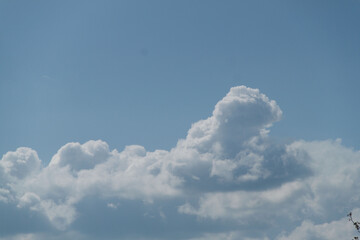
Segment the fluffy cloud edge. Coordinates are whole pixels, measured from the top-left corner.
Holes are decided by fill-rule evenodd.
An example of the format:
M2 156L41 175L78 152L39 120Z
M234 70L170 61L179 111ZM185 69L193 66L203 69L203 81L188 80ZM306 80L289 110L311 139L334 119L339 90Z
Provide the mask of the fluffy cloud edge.
M141 201L145 204L154 204L154 202L174 202L172 207L177 214L196 217L199 221L232 222L239 226L248 226L252 224L261 224L267 229L274 228L278 233L283 231L281 224L285 223L287 232L297 226L290 234L281 236L281 240L287 239L309 229L314 233L323 229L321 224L313 224L312 221L332 224L337 226L335 220L344 215L347 209L358 207L360 196L356 191L360 186L360 152L344 147L339 140L314 141L310 142L298 141L285 145L274 144L268 136L269 128L275 122L280 120L282 112L276 102L268 98L258 90L242 86L231 88L228 94L217 103L211 116L192 125L185 139L180 139L174 148L167 150L146 151L144 147L136 145L128 146L122 151L110 150L106 142L100 140L83 143L68 143L59 149L47 166L43 166L35 150L23 147L5 154L0 161L0 202L16 206L17 209L41 213L57 231L67 234L82 234L71 230L73 224L80 217L79 207L88 198L99 198L107 208L117 212L122 201ZM277 235L249 236L241 231L219 232L209 233L197 239L232 239L239 236L243 239L273 239ZM31 233L15 235L11 239L30 239L47 235ZM160 218L168 221L166 212L159 210Z

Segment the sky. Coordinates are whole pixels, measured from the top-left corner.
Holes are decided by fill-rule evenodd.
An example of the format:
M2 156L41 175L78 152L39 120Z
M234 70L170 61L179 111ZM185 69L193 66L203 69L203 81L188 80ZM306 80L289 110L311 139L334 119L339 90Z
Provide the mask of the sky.
M214 1L210 0L184 1L94 1L0 0L0 212L0 240L65 239L116 239L143 240L162 239L197 240L243 239L250 240L351 239L356 233L345 216L351 211L360 218L360 136L359 132L360 46L360 4L358 0L336 1L259 1Z

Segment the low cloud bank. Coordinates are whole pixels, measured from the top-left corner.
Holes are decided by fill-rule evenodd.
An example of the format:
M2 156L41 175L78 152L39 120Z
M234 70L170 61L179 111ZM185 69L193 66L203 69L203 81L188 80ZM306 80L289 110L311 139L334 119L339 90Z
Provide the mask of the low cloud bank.
M275 144L269 136L269 128L281 118L282 112L277 104L256 89L240 86L231 88L228 94L217 103L211 116L192 125L185 139L180 139L173 149L148 152L143 146L131 145L121 151L109 149L108 144L100 140L81 143L69 143L60 148L47 166L43 165L35 150L24 147L5 154L0 161L0 209L9 215L0 219L0 239L116 239L120 237L127 239L267 239L326 239L345 238L353 234L351 225L343 219L347 212L359 207L360 190L360 152L344 147L339 140L316 141L310 142L298 141L285 145Z

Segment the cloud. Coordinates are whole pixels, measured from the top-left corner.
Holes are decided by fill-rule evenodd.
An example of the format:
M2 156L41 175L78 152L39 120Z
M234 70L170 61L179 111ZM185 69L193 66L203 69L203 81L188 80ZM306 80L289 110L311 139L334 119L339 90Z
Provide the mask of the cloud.
M235 157L241 149L247 148L252 142L257 141L267 133L266 128L271 126L275 122L280 120L282 113L275 101L268 99L265 95L260 93L258 89L251 89L244 86L231 88L228 94L220 101L216 105L212 115L208 119L199 121L193 124L185 140L180 141L178 145L190 148L195 148L201 153L213 153L221 157Z
M73 171L79 171L83 169L92 169L96 165L104 161L108 158L109 154L109 149L108 145L104 142L100 141L89 141L82 145L79 143L69 143L62 147L60 149L54 156L48 166L55 166L59 167L68 166Z
M143 146L131 145L121 151L111 150L106 142L100 140L83 143L69 143L61 147L46 166L42 164L35 150L23 147L5 154L0 161L0 209L11 217L6 229L0 227L0 236L4 239L116 239L224 239L331 239L322 233L329 225L338 230L349 210L359 207L360 153L343 146L340 140L315 141L309 142L300 140L287 144L278 144L269 137L269 127L281 119L282 111L278 105L256 89L239 86L230 89L229 93L217 103L211 116L192 125L184 139L180 139L172 149L149 152ZM22 220L18 223L12 219L18 219L20 215ZM336 234L341 235L345 232L339 230Z
M2 175L13 180L13 181L25 178L38 172L41 164L41 162L36 152L30 148L24 147L20 147L14 152L9 152L4 155L0 163L2 171L5 173Z
M232 240L236 240L240 239L247 240L268 240L270 239L266 237L260 238L249 238L243 235L241 232L237 231L229 231L231 232L221 233L215 233L211 234L207 233L203 234L203 236L190 239L191 240Z
M359 190L360 152L354 151L343 146L339 140L335 141L308 142L302 141L295 142L287 146L287 151L292 153L296 157L300 158L295 152L300 152L302 156L305 151L308 158L305 162L311 170L312 174L303 176L303 178L283 181L280 186L252 191L247 190L226 192L213 192L202 195L196 203L197 207L187 203L179 207L179 212L194 215L203 218L207 218L217 220L222 220L226 219L239 222L239 225L257 224L262 226L262 229L276 229L280 232L288 228L302 224L297 232L310 224L306 221L301 223L304 219L321 222L326 225L329 218L332 220L345 216L353 207L358 205L360 195ZM322 238L300 237L297 239L335 239L328 236L328 238L320 234ZM275 234L270 237L274 238Z
M344 239L353 239L356 234L355 229L353 225L348 223L348 218L340 218L342 219L335 220L328 223L324 223L316 224L308 220L303 221L300 226L296 227L290 234L277 237L277 240L297 240L308 239L321 240ZM353 213L358 216L360 215L359 209L354 209Z

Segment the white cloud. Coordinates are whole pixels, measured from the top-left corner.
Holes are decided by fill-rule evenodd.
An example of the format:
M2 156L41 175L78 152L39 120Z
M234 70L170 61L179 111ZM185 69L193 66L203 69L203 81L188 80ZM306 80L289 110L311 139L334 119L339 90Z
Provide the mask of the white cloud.
M207 233L203 234L203 236L190 239L191 240L236 240L240 239L247 240L268 240L270 239L266 237L258 238L251 238L244 236L241 232L237 231L229 231L231 232L219 233Z
M84 169L92 169L96 165L105 161L109 156L109 148L106 142L99 141L89 141L82 145L79 143L69 143L60 148L60 149L53 157L48 166L56 166L60 167L69 166L72 171L78 171Z
M316 224L308 220L303 221L300 226L295 228L291 233L287 235L283 234L278 237L277 240L299 240L308 239L321 240L344 239L352 239L357 233L353 225L349 223L346 217L340 219L328 222ZM354 209L353 213L358 216L360 215L359 209Z
M25 147L20 147L14 152L9 152L4 155L0 163L3 171L4 171L6 177L11 178L15 178L13 181L16 179L22 179L36 173L39 169L41 164L40 158L39 160L37 153L33 150L29 148Z
M70 232L51 234L52 235L41 233L33 233L17 234L11 235L13 236L0 237L0 240L57 240L70 239L85 240L94 239L88 236L85 236L79 233L71 231L68 231Z
M185 139L180 139L175 147L169 150L146 151L144 147L136 145L128 146L122 151L110 150L108 144L100 140L81 143L69 143L60 148L47 166L42 166L36 152L29 148L19 148L15 151L6 153L0 161L0 208L12 210L11 214L22 214L30 218L33 213L38 214L34 221L46 221L50 224L34 232L25 228L20 228L3 239L62 239L71 239L71 235L86 239L91 235L93 239L118 239L117 234L128 234L121 237L131 239L264 239L329 239L319 233L329 226L341 226L342 217L351 209L359 207L360 153L343 146L339 140L317 141L312 142L296 141L287 145L275 144L268 135L270 126L281 118L282 113L275 101L269 99L257 90L242 86L232 88L228 94L216 104L212 116L193 124ZM182 232L179 236L174 236L175 231ZM164 232L164 228L169 229L168 235Z
M275 101L268 99L265 95L260 93L258 89L252 89L244 86L231 88L229 93L220 101L216 105L212 116L205 120L198 121L192 125L185 140L179 142L179 145L188 148L195 148L201 153L213 153L221 157L235 157L241 149L246 148L255 140L266 135L266 128L271 126L273 122L280 120L282 113Z
M199 201L199 208L197 209L188 204L183 205L179 207L179 212L187 214L191 214L199 216L203 218L220 219L229 219L241 222L252 221L250 222L261 221L259 218L264 218L264 212L267 217L279 217L296 213L296 208L302 207L302 200L298 201L306 192L305 192L303 184L297 181L293 182L285 183L280 187L267 190L257 191L241 191L223 192L209 193L202 196Z

